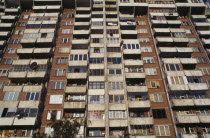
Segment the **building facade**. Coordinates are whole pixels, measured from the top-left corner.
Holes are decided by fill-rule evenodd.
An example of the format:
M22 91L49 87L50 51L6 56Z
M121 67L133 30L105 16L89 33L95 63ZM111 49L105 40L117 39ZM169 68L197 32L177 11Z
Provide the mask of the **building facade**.
M53 136L53 130L50 126L51 120L74 119L82 122L77 137L96 137L117 138L126 134L134 138L210 138L210 100L209 96L210 80L210 67L209 63L210 43L210 25L209 2L198 0L83 0L1 0L0 5L0 46L1 63L0 68L0 136L21 137L32 137L36 132L44 133L49 136Z

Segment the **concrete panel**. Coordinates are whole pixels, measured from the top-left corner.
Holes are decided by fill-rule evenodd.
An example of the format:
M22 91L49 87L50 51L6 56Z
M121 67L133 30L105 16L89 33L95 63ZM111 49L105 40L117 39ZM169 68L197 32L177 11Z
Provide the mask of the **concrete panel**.
M44 78L46 74L45 70L44 72L42 71L43 72L39 71L41 72L28 72L27 74L27 78Z
M16 125L21 126L19 125L24 126L31 125L35 125L36 119L36 117L26 117L22 119L19 119L15 118L13 125Z
M130 124L133 125L152 125L153 123L154 122L152 117L140 117L142 118L138 117L140 118L130 118Z
M108 75L107 80L110 81L120 82L124 81L124 76L122 75Z
M18 107L19 108L38 108L39 104L39 101L20 101Z
M128 84L127 89L127 91L130 92L147 92L148 90L147 86L129 86Z
M26 76L27 72L9 72L8 78L26 78Z
M88 89L88 95L104 95L105 94L105 90L103 89Z
M85 93L86 91L86 85L84 86L69 86L71 87L67 86L67 88L66 86L65 93Z
M200 120L198 116L196 115L189 115L185 114L187 115L177 115L177 119L178 123L200 123Z
M105 81L105 77L103 76L89 76L89 80L90 82L97 81Z
M37 86L31 85L33 86L29 85L28 86L24 86L23 88L23 92L41 92L43 87L44 86L38 85Z
M88 127L91 127L89 128L94 127L94 128L101 127L105 127L105 120L88 120Z
M4 87L3 91L6 92L21 92L23 88L23 86L4 86Z
M176 106L194 106L194 104L193 99L172 99L173 105Z
M210 106L210 99L192 99L194 100L194 104L197 106Z
M18 101L0 101L0 108L17 108L18 104Z
M208 90L208 87L206 83L189 83L188 85L190 90Z
M113 88L113 90L109 90L109 95L121 95L125 94L125 93L124 89L119 90L121 89L117 90L119 89L114 90Z
M109 122L109 126L112 127L127 127L128 125L128 124L127 120L110 120Z
M148 108L152 105L150 105L150 101L129 101L129 108Z
M89 69L104 69L104 64L89 64Z
M200 122L203 123L210 123L210 115L206 114L207 115L199 115Z
M109 110L126 110L126 105L124 104L109 104Z
M126 73L126 78L145 78L146 76L147 75L143 72L144 73Z
M172 84L170 85L169 86L170 90L173 91L178 91L176 90L181 91L184 90L182 91L188 90L189 90L189 89L188 85L184 84Z
M88 104L88 111L92 111L101 110L105 110L105 104Z
M0 123L1 121L0 126L11 126L13 123L14 117L3 117L5 118L0 118Z
M68 73L67 75L67 79L86 79L87 77L87 73Z
M64 107L62 108L67 109L81 109L85 108L85 102L64 102Z

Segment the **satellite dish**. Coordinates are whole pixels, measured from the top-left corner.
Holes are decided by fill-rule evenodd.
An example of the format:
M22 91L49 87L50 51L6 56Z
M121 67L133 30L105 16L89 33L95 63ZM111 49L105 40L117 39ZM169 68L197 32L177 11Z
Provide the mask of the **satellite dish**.
M37 62L32 62L34 63L31 63L30 67L32 70L36 70L38 67L38 66Z

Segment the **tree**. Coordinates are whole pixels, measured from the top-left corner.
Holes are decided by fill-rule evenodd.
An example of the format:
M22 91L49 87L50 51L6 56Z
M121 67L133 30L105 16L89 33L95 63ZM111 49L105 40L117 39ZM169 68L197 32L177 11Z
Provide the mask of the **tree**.
M65 119L57 121L52 121L51 126L51 128L55 129L54 130L53 137L56 138L75 138L75 137L78 133L81 125L76 119L72 120L66 119L65 117Z

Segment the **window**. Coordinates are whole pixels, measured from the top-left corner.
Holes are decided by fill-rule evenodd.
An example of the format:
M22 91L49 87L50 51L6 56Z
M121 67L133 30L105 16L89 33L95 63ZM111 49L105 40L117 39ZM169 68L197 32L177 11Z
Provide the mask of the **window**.
M25 27L26 26L26 22L20 22L19 25L21 27Z
M165 64L165 67L167 71L180 71L181 69L180 70L180 65L178 64Z
M0 69L0 76L7 76L9 71L8 69Z
M42 24L41 28L55 28L56 26L56 24Z
M104 63L104 58L90 58L89 61L90 64L99 64Z
M3 60L2 64L7 65L11 65L13 61L14 60L10 58L7 58L3 59Z
M119 43L119 38L107 38L107 43Z
M0 108L0 117L14 117L15 114L17 110L17 108Z
M25 100L27 101L32 100L37 101L39 98L39 94L41 93L37 92L27 92L26 95Z
M13 41L10 43L15 44L19 44L20 43L20 39L19 38L15 38L11 40Z
M120 0L120 2L124 3L128 3L130 1L128 0Z
M170 130L168 125L158 125L156 126L155 127L155 132L156 136L170 136Z
M182 21L182 23L180 23L184 26L188 26L190 24L186 21Z
M66 26L72 25L72 21L64 21L63 25Z
M192 47L194 52L199 52L197 53L202 52L200 48L198 47Z
M68 101L85 101L85 97L86 99L85 95L66 95L65 98L66 103Z
M208 67L201 67L200 70L202 71L203 75L209 75L210 73L210 68Z
M56 64L67 64L68 62L68 58L66 57L60 57L56 59Z
M140 45L138 44L123 44L123 48L126 49L140 49Z
M172 33L173 36L178 38L182 37L186 37L186 34L185 33L175 32L177 33Z
M139 66L128 66L126 67L125 68L125 72L144 72L144 71L143 67Z
M71 73L86 73L87 71L87 67L85 66L69 66L68 68L68 72Z
M127 116L125 111L109 111L109 118L126 118Z
M105 116L104 111L88 111L88 120L94 120L105 119Z
M15 35L23 35L24 30L15 30Z
M196 43L197 42L196 38L187 38L189 39L189 43Z
M119 33L117 29L107 29L107 34L118 34Z
M162 118L166 118L166 114L165 109L152 109L153 117L156 119Z
M109 95L109 103L113 103L116 104L121 103L125 103L125 96L123 95Z
M182 76L172 76L170 77L171 81L171 84L184 84L184 81Z
M203 83L203 80L201 76L187 76L187 79L188 83Z
M66 69L55 69L54 72L54 76L65 76L66 74Z
M36 117L37 113L38 113L38 109L36 108L18 108L16 114L19 113L20 113L20 116L22 112L24 115L23 117Z
M198 63L206 63L206 59L203 57L193 57L197 59Z
M5 84L5 82L1 81L0 82L0 90L3 89L3 88Z
M156 63L154 61L154 57L143 57L143 62L146 63Z
M90 49L90 53L104 53L104 48L100 47L91 47Z
M25 27L28 28L40 28L41 26L41 24L29 24Z
M72 29L62 29L62 34L68 34L72 33Z
M87 54L73 54L75 55L70 55L70 61L86 61L87 59Z
M63 99L63 95L50 95L49 105L50 104L62 104Z
M149 43L150 41L150 39L148 38L139 38L139 41L142 43Z
M146 25L146 21L142 20L138 21L137 20L137 25Z
M117 58L113 57L109 58L108 56L107 60L108 64L112 63L113 64L121 64L122 60L121 58Z
M146 53L147 52L152 52L152 48L150 47L141 47L141 51Z
M116 75L122 74L122 73L121 69L109 69L109 74Z
M6 92L4 96L4 101L16 101L18 98L19 92Z
M57 82L52 82L52 89L64 89L64 82L62 81L55 81Z
M92 76L103 76L104 74L104 70L102 69L91 69L89 75Z
M103 24L103 22L101 21L92 21L91 25L94 26L102 26Z
M153 102L163 102L163 99L162 94L150 94L150 101Z
M123 82L108 82L108 89L123 89L124 87L123 86Z
M157 71L156 68L145 68L145 71L146 75L157 75Z
M59 47L58 52L59 53L69 53L70 49L69 47Z
M7 51L7 53L12 54L16 53L17 49L18 48L8 48Z
M146 83L147 83L147 87L150 88L160 88L160 86L159 81L155 80L147 80Z
M192 34L192 30L190 29L185 29L186 34Z
M148 33L147 29L138 29L137 32L140 33Z
M121 52L121 48L119 47L107 47L107 52Z
M72 14L68 13L70 14L65 14L64 17L67 18L73 18L74 16L74 14Z
M61 38L61 43L69 43L70 42L70 38Z
M56 120L60 120L61 118L61 111L55 110L51 110L47 112L47 120L54 120L52 121Z
M106 135L105 134L105 132L103 132L100 130L90 130L89 133L90 138L92 136L98 137Z
M104 95L90 95L88 98L88 103L91 104L100 104L104 103Z
M104 89L105 87L105 86L104 82L89 82L89 89Z

